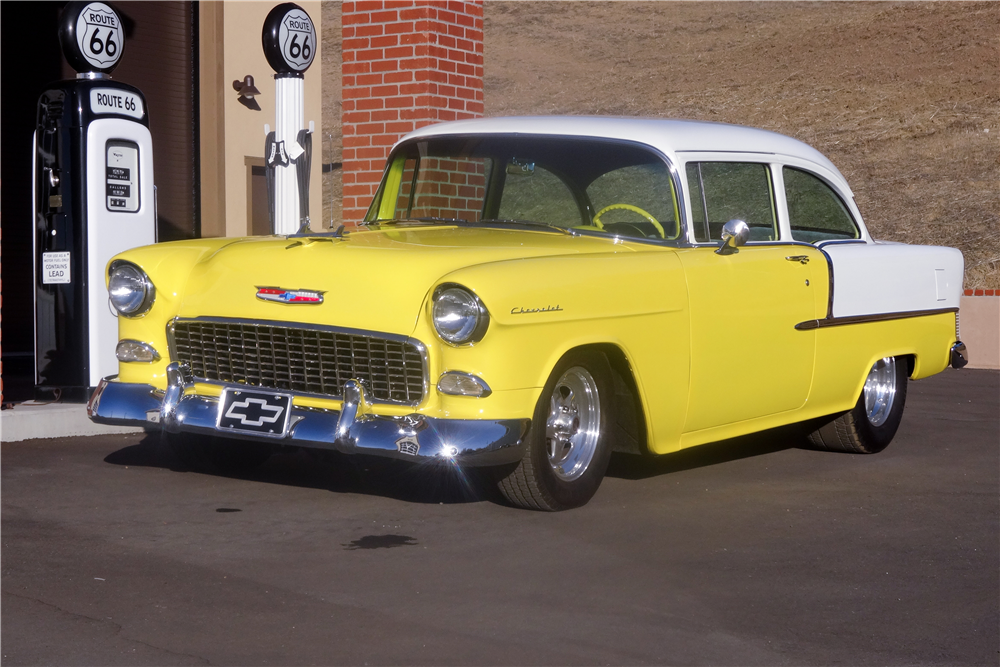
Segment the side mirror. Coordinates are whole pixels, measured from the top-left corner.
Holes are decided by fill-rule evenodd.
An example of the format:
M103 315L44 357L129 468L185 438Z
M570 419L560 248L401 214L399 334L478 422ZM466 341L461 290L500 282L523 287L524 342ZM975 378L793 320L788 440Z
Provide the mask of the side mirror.
M717 254L724 255L730 255L738 252L738 247L744 245L749 237L749 227L745 221L737 219L732 219L725 224L722 231L722 239L719 247L716 251Z

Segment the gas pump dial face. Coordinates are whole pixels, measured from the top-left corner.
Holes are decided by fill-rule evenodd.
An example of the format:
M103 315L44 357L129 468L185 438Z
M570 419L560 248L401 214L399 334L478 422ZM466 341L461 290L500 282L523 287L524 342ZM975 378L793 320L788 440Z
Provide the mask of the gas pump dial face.
M110 72L117 66L124 48L124 33L121 18L111 6L102 2L71 2L64 9L60 24L60 37L64 53L71 66L79 72L95 71L100 72Z

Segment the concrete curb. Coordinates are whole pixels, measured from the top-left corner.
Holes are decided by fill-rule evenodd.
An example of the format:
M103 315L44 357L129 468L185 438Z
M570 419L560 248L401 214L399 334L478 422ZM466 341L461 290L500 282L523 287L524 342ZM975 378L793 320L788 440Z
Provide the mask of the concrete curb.
M21 403L12 408L0 412L0 441L5 443L40 438L50 438L143 432L141 427L112 426L97 424L88 419L85 404L58 404L37 405Z

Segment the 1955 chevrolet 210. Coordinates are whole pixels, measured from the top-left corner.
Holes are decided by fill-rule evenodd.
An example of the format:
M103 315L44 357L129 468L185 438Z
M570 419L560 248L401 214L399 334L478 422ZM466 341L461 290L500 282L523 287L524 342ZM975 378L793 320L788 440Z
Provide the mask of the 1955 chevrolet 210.
M118 375L101 381L88 410L97 423L152 425L187 464L219 468L260 465L276 444L492 469L500 491L514 505L550 511L586 504L602 482L612 451L658 454L793 423L803 423L815 447L859 453L877 453L891 441L901 421L908 382L966 363L956 328L964 258L956 249L877 242L870 237L845 179L825 156L795 139L762 130L705 122L574 117L474 119L430 126L407 135L392 149L380 187L362 224L328 233L303 232L286 236L199 239L137 248L116 256L108 266L109 297L119 316Z

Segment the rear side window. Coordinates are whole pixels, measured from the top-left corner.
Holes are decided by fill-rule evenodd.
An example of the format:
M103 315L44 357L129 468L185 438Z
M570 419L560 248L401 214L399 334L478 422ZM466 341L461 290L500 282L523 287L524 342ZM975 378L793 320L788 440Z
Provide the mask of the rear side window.
M783 176L791 230L793 240L811 243L834 239L860 239L859 229L846 206L838 195L822 180L810 173L790 167L783 167Z
M692 220L696 242L721 241L721 232L725 223L733 219L745 220L750 229L749 241L769 241L778 239L777 220L774 204L773 192L768 165L756 163L702 162L686 164L688 182L691 192Z

